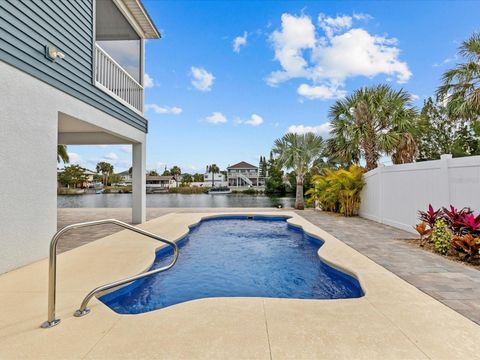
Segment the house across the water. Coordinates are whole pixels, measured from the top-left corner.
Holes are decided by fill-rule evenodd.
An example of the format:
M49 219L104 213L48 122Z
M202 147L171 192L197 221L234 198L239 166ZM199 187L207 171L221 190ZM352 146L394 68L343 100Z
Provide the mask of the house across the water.
M176 181L174 176L165 176L147 175L146 178L146 191L149 192L164 192L168 191L168 189L172 188L177 187L177 181Z
M238 163L231 166L227 167L228 186L235 188L262 188L265 184L265 178L260 176L259 168L258 167L243 161Z

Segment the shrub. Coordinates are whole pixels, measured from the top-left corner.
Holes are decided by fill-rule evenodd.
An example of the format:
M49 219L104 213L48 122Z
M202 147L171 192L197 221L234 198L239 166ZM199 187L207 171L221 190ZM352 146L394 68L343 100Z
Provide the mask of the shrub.
M435 251L436 251L443 255L447 254L452 240L452 234L448 227L444 219L437 219L434 225L432 232L431 239L434 245Z
M258 194L258 191L257 190L253 188L248 188L250 189L243 190L242 193L245 194L253 195Z
M458 211L454 206L450 205L450 209L443 207L443 217L447 223L447 224L454 234L461 234L462 230L464 226L464 217L472 213L471 209L466 207Z
M419 219L429 225L432 230L437 220L441 218L442 214L442 210L440 209L439 209L435 211L432 206L430 203L428 209L426 212L422 211L419 211Z
M208 192L208 189L210 188L202 187L173 187L169 189L169 193L186 194L202 194Z
M423 222L421 222L415 226L416 231L419 233L422 247L425 243L426 240L428 242L430 239L431 232L432 230L428 228L427 227L427 223Z
M463 217L463 227L461 228L461 232L465 234L480 235L480 214L475 217L474 214L465 214Z
M462 260L469 262L473 260L473 258L479 255L480 247L480 238L475 237L471 234L467 234L462 236L458 235L454 236L452 240L452 248L455 250Z
M314 187L306 192L307 197L308 195L307 203L311 204L317 202L323 210L338 212L345 216L354 216L360 205L360 194L365 184L363 177L363 169L357 166L353 165L346 169L341 169L337 170L331 169L323 169L324 175L317 175L313 177Z

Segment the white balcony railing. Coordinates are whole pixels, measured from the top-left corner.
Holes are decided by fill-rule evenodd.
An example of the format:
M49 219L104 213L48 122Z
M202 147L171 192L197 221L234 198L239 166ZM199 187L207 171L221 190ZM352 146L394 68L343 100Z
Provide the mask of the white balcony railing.
M138 112L143 113L144 95L144 88L129 74L110 56L96 43L95 52L95 80L96 86L100 88L125 104Z

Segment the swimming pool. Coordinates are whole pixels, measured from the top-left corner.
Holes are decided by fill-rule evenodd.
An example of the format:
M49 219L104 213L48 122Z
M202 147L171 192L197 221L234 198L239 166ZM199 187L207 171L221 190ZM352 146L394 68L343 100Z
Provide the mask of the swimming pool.
M216 297L263 297L309 299L326 299L357 298L364 295L358 280L336 269L321 261L317 251L323 242L288 224L285 217L237 216L212 218L203 220L196 226L192 227L188 235L179 241L180 251L177 264L170 270L140 280L104 296L99 299L116 312L123 314L137 314L196 299ZM164 248L157 252L153 268L166 265L171 259L171 248Z

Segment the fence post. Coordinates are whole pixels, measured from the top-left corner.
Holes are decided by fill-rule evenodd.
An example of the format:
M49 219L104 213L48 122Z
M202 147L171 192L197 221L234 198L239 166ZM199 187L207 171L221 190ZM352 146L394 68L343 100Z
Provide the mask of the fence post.
M442 203L437 205L448 207L451 201L450 196L450 190L449 167L449 160L453 158L451 154L442 154L440 157L440 177L439 175L440 183L440 188L441 194L440 198Z

